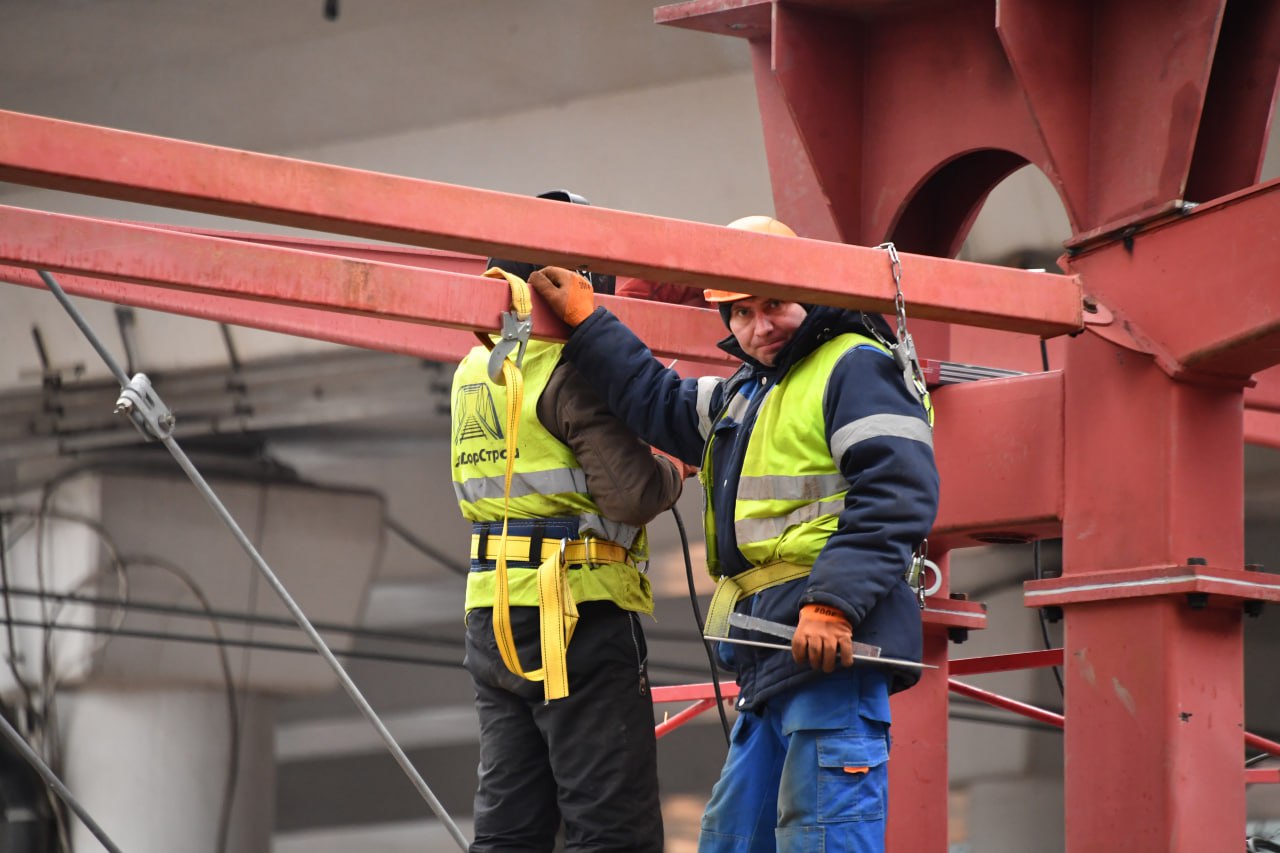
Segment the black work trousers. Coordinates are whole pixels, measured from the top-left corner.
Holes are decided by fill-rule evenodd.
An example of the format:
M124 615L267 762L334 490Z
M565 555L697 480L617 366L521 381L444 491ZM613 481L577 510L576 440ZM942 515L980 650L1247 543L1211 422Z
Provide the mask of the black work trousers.
M553 850L562 818L566 851L662 853L663 836L657 779L653 713L647 675L645 642L638 617L606 601L579 604L580 619L568 650L569 696L545 703L542 682L528 682L509 672L500 657L493 635L491 609L473 610L468 617L465 664L473 679L481 731L477 794L475 798L475 840L470 853L536 853ZM539 667L537 608L512 608L513 632L525 671Z

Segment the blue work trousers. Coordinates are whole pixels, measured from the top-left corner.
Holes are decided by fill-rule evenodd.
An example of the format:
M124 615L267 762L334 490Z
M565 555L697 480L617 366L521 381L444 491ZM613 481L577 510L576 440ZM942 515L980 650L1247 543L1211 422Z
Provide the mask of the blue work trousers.
M881 671L854 670L813 682L771 699L761 713L743 713L736 723L725 764L702 819L698 853L883 853L887 811L889 732L888 679Z

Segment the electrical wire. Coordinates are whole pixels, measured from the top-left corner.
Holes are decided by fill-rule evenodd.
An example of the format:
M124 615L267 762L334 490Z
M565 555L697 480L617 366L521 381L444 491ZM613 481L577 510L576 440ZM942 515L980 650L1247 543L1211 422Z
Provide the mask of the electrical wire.
M1053 648L1048 629L1048 618L1045 608L1037 608L1039 623L1044 646L1046 650ZM1041 545L1040 539L1033 542L1033 576L1036 581L1042 580ZM1043 372L1048 372L1050 368L1047 343L1044 338L1040 338L1039 345ZM1065 687L1061 667L1054 665L1052 671L1056 682L1059 688L1060 695L1065 696Z
M22 712L18 722L21 734L28 734L25 730L30 723L34 715L33 695L27 682L18 665L18 647L15 633L11 625L6 625L6 635L8 647L7 663L18 689L22 695ZM5 620L13 619L13 604L10 592L11 584L9 575L8 558L9 547L6 534L11 514L0 514L0 584L4 584L2 589Z
M314 651L311 646L270 641L212 637L208 635L129 628L112 628L108 626L63 624L47 621L17 618L4 621L16 627L35 628L53 631L63 631L197 644L223 644L227 646L254 650L293 653L309 653ZM344 658L371 660L381 662L398 663L457 668L463 667L461 661L389 653L348 650L333 653Z
M716 699L716 704L727 748L731 739L730 728L724 708L724 699L722 695L717 667L711 643L703 635L703 616L698 602L693 575L692 564L687 533L680 513L674 504L670 509L676 523L682 547L691 606L695 617L695 626L702 644L707 655L710 674Z
M29 587L7 586L1 592L19 597L39 597L101 607L127 606L128 609L187 618L213 618L223 622L234 622L289 629L296 629L296 624L288 618L213 609L209 611L179 605L133 599L126 602L120 599L69 593L40 592ZM462 648L464 644L462 638L447 638L430 635L378 630L326 622L314 622L315 628L331 633L345 634L360 638L427 645L438 645L454 648ZM134 557L129 562L149 562L150 558L143 559Z
M1037 608L1039 624L1044 647L1047 650L1054 648L1049 635L1048 624L1048 618L1044 608ZM1041 542L1037 539L1033 544L1033 576L1036 581L1042 580L1041 547ZM1060 666L1055 665L1051 668L1061 696L1065 696L1065 688L1062 673Z
M465 577L469 574L469 567L451 558L446 554L434 548L417 536L404 525L388 515L383 518L385 526L412 547L431 558L441 565L458 575Z

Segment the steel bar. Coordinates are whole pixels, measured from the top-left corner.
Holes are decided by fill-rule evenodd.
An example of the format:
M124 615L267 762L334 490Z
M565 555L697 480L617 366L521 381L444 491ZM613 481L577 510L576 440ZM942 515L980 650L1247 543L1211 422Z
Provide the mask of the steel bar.
M939 414L934 446L943 486L938 516L930 539L953 546L980 544L984 542L1015 542L1059 535L1062 514L1063 452L1063 385L1061 371L947 386L936 391L933 398Z
M19 753L56 794L76 815L104 848L111 853L122 853L119 849L40 756L28 745L26 741L4 716L0 714L0 732L15 751Z
M652 695L654 703L675 702L708 699L715 700L715 685L709 682L684 685L660 686L652 687ZM738 686L732 682L720 684L721 697L728 699L736 697L738 693Z
M953 659L948 662L948 672L953 675L971 675L1020 670L1043 667L1061 666L1063 653L1061 648L1052 649L980 657Z
M710 225L537 199L210 146L0 110L0 180L29 185L378 240L603 271L699 287L716 287L782 298L883 311L892 310L894 292L885 255L873 249L815 240L788 240ZM1082 327L1079 285L1075 279L904 253L904 286L913 316L1046 335L1064 334Z
M1280 743L1275 742L1250 733L1246 732L1244 736L1246 746L1261 750L1273 756L1280 757Z
M146 307L172 307L210 319L318 337L377 349L458 359L476 343L449 335L434 341L442 326L457 330L498 329L498 315L509 306L510 294L505 283L463 274L242 242L123 223L0 206L0 263L189 292L129 298L131 286L97 287L100 296ZM730 358L714 346L725 331L714 311L602 296L600 302L610 307L661 356L725 363ZM568 329L545 307L534 312L534 336L563 340ZM350 317L415 324L415 328L399 330L384 324L354 322ZM279 306L313 312L280 311Z
M973 686L953 679L948 679L948 687L953 692L1020 715L1060 728L1064 727L1064 716L1059 714L988 691Z
M682 710L673 716L666 718L660 723L655 726L655 738L660 738L716 705L715 699L702 699Z
M1280 363L1280 291L1275 286L1275 274L1280 265L1280 182L1279 178L1210 202L1067 259L1069 267L1080 274L1086 290L1121 318L1134 325L1163 368L1172 375L1235 377L1239 381Z

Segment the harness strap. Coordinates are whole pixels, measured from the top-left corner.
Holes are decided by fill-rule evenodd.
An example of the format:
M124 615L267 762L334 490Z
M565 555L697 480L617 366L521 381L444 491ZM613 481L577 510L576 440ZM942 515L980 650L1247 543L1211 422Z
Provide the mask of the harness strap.
M495 641L504 664L514 674L529 681L543 681L546 701L568 696L567 649L578 620L578 609L569 591L564 549L559 548L542 562L538 569L540 640L543 666L530 672L524 671L519 660L511 624L507 563L508 528L511 482L513 477L520 417L523 404L523 378L519 367L506 357L501 364L503 382L507 388L506 403L506 458L502 531L495 558L496 587L493 614ZM513 310L526 318L532 309L528 284L517 276L498 270L511 286ZM492 277L493 269L485 272Z
M813 567L780 561L755 567L732 576L720 576L706 616L703 634L707 637L727 637L729 630L729 617L741 600L766 590L809 575ZM904 572L904 580L917 591L923 605L924 596L921 569L924 562L922 546L913 555L913 559Z
M533 537L523 536L507 536L505 555L507 561L540 562L559 553L563 548L564 560L567 565L610 563L631 563L631 556L623 546L614 542L593 538L573 540L542 539L540 553L530 554ZM481 553L481 535L472 534L470 556L473 561L496 561L499 554L504 553L500 543L485 537L484 552Z
M765 590L808 575L812 571L810 566L779 561L762 565L732 576L719 577L708 611L703 633L709 637L728 637L729 625L728 618L740 600Z

